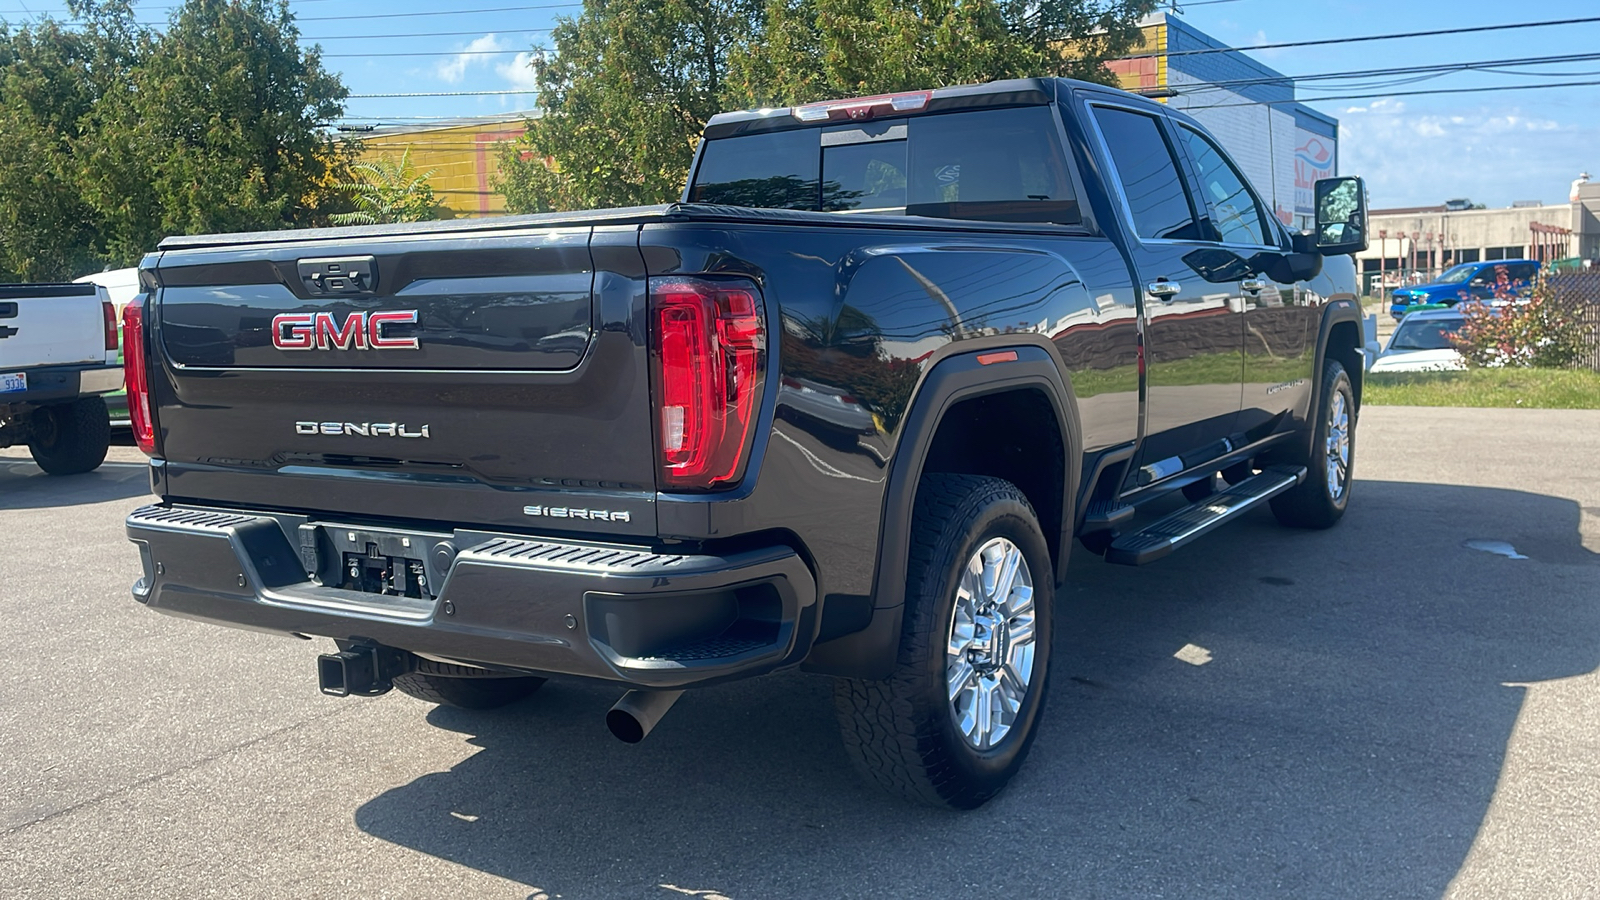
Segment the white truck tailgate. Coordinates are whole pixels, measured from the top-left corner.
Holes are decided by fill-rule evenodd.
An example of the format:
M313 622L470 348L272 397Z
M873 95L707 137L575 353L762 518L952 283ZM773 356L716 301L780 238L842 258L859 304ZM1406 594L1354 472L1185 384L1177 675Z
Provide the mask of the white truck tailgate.
M106 358L102 288L91 284L55 285L0 285L0 365L0 372L13 372L34 367L105 362Z

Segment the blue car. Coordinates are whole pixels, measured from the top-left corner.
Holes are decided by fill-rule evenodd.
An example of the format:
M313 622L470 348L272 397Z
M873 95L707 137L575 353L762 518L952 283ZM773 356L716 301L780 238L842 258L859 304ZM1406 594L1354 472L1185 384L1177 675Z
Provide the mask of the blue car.
M1396 289L1391 296L1391 314L1396 321L1403 318L1408 308L1419 304L1439 304L1453 306L1462 300L1485 300L1494 298L1498 276L1497 268L1504 265L1512 292L1520 293L1526 291L1537 275L1540 264L1532 260L1492 260L1457 265L1449 269L1436 281L1429 284Z

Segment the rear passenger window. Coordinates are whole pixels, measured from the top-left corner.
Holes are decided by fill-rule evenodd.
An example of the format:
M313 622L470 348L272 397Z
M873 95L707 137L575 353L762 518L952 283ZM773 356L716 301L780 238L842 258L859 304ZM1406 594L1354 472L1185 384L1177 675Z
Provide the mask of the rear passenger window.
M1240 174L1222 152L1209 139L1184 125L1178 129L1198 170L1200 192L1210 207L1213 222L1221 243L1264 246L1269 243L1266 237L1270 233L1259 204Z
M1523 282L1532 280L1536 276L1537 270L1537 265L1529 263L1507 265L1507 275L1510 280L1516 282Z
M1063 147L1058 140L1056 123L1049 107L1033 107L965 112L911 119L909 214L952 218L1015 222L1081 223L1081 214Z
M817 209L819 152L816 131L808 129L725 138L708 142L699 165L690 199L694 202L764 208Z
M1094 115L1103 135L1138 236L1148 239L1196 240L1201 238L1185 187L1179 176L1175 156L1156 119L1152 116L1116 108L1094 107Z
M1035 106L877 120L711 140L705 148L690 196L692 201L757 207L904 214L969 220L1026 223L1081 224L1082 218L1067 157L1050 107Z

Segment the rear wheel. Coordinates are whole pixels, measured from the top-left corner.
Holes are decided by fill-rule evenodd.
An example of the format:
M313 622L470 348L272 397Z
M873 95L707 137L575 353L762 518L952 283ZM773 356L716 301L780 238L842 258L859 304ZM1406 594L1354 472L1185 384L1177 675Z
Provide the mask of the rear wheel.
M33 439L28 446L35 463L48 474L58 476L80 474L94 470L105 460L110 442L110 425L108 409L100 396L88 396L69 402L40 408L33 413Z
M417 659L417 670L393 677L392 683L395 688L412 697L439 705L464 709L490 709L510 704L528 696L542 686L546 679L533 676L505 676L497 674L486 674L487 670L438 662L427 659Z
M1000 792L1021 766L1034 737L1043 703L1050 653L1053 570L1043 534L1026 497L1012 483L993 477L935 474L921 480L915 509L904 621L895 674L885 681L838 679L835 695L845 746L865 777L894 794L933 805L962 809L977 808Z
M1299 461L1308 468L1307 478L1299 486L1272 499L1271 508L1280 523L1292 527L1319 529L1331 527L1341 518L1348 504L1352 481L1356 417L1352 385L1344 368L1337 360L1328 360L1324 368L1319 396L1321 408L1316 412L1314 439L1309 457Z

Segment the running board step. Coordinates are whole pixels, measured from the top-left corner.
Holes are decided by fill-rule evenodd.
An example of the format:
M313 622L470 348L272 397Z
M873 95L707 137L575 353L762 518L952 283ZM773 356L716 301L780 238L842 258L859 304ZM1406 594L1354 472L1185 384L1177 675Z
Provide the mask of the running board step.
M1308 474L1304 466L1271 466L1258 474L1157 521L1137 533L1121 537L1112 544L1104 557L1111 563L1136 566L1151 563L1245 513L1262 503L1300 484Z

